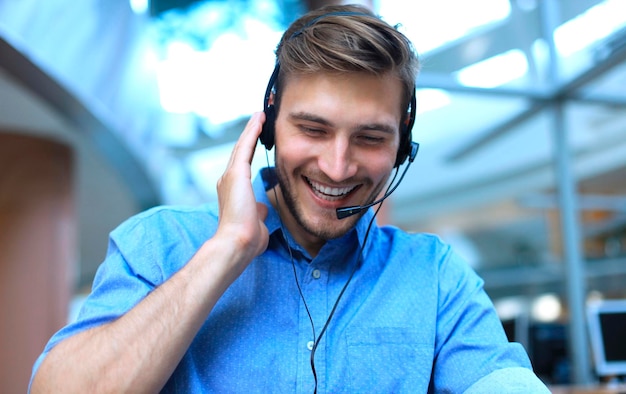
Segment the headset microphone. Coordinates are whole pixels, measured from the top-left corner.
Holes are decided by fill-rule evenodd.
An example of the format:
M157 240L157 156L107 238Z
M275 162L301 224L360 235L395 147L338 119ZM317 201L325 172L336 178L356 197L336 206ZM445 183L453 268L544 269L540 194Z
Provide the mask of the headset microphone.
M414 160L417 154L419 148L419 144L415 142L411 142L410 147L410 152L408 156L409 161L395 186L386 192L383 197L371 203L364 205L351 206L347 207L343 207L336 209L336 214L338 219L343 219L354 215L359 213L364 210L370 207L378 204L382 202L394 192L401 182L405 175L410 165Z

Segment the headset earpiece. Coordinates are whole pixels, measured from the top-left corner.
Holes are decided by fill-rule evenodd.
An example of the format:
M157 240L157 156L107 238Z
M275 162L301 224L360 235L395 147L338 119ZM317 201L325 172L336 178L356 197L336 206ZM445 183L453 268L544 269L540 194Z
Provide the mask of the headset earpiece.
M274 87L277 78L280 70L280 64L277 62L274 69L267 86L264 98L263 109L266 118L264 124L263 124L261 133L259 137L260 142L264 145L267 150L271 150L275 142L275 129L276 111L275 106L270 100Z
M275 127L276 113L274 105L269 105L264 109L265 117L265 121L262 127L261 133L259 137L260 142L264 145L267 150L271 150L274 145Z
M412 141L412 129L415 122L416 110L416 103L415 88L413 88L409 111L408 112L407 120L402 125L399 148L394 167L398 167L404 163L410 156L414 159Z

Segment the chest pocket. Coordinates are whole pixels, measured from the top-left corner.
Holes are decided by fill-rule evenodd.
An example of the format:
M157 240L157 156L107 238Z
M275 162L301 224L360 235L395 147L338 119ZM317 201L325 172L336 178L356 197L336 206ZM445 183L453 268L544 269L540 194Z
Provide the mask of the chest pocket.
M346 386L353 393L427 393L432 369L433 351L433 346L419 336L418 332L412 328L388 327L360 329L346 333L348 359L348 379Z

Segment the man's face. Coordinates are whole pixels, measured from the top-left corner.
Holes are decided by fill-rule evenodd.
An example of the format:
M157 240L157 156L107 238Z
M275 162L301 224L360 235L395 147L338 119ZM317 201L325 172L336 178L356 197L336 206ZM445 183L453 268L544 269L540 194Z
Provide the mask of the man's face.
M347 75L319 74L290 76L286 81L282 93L279 112L276 121L276 165L281 193L284 200L279 205L284 222L299 243L315 254L326 240L341 236L354 226L361 214L340 220L336 216L336 209L341 207L366 204L374 201L386 184L397 154L399 143L399 126L401 122L401 82L389 74L378 77L360 73ZM289 209L284 213L283 206Z

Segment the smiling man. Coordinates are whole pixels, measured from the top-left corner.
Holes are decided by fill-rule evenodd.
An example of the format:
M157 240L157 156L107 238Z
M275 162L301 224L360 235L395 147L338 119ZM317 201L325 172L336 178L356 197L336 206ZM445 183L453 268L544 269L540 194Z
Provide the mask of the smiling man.
M289 76L287 83L288 87L282 94L280 108L276 121L276 170L279 182L279 202L273 204L279 208L282 219L298 243L314 256L327 240L341 236L354 226L361 215L338 221L336 212L337 208L373 202L385 187L394 164L399 145L400 135L399 125L407 114L403 113L402 84L394 74L388 72L381 75L372 75L364 73L332 74L319 73Z
M54 335L33 367L32 392L84 392L347 393L375 392L380 393L548 393L547 389L534 374L522 346L509 342L479 277L446 245L433 235L410 234L390 226L380 227L375 224L377 197L388 196L402 179L418 150L410 135L415 112L415 80L419 61L406 37L366 9L354 6L337 6L314 11L293 22L277 46L277 63L265 96L264 111L253 115L235 146L227 168L217 185L219 204L196 207L157 207L130 219L111 233L108 253L95 278L93 288L76 321ZM253 182L250 165L258 138L267 149L275 148L275 168L264 168ZM389 177L403 168L402 176L394 183Z

